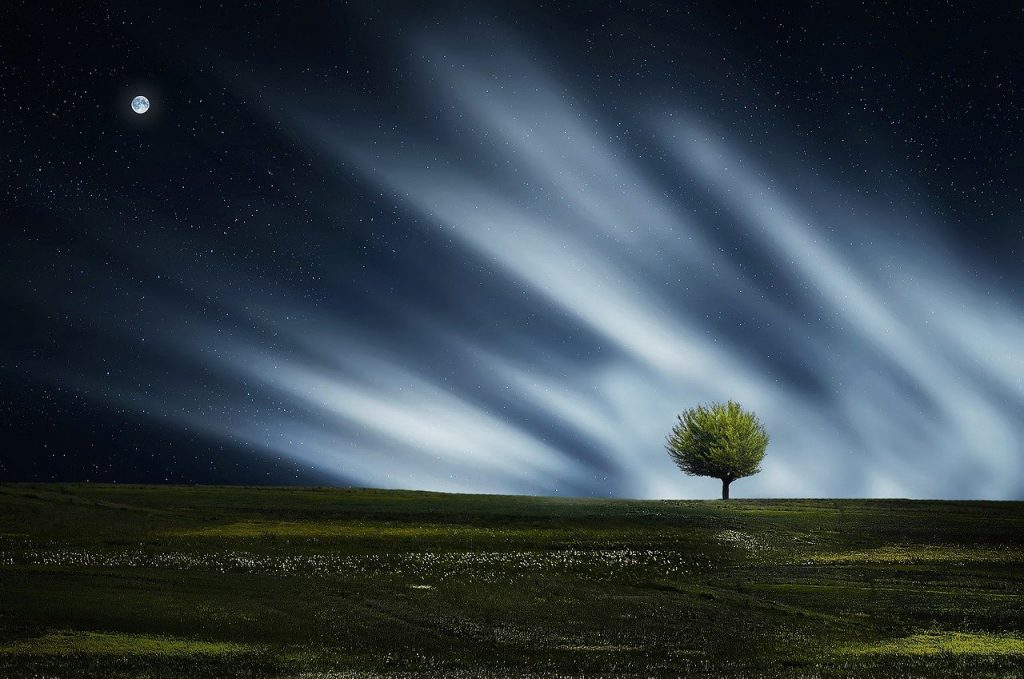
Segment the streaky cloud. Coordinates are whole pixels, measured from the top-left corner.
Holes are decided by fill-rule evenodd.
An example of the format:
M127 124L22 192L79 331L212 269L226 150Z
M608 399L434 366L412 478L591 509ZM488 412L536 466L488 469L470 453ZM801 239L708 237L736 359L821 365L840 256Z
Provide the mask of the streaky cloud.
M325 283L313 296L241 271L198 240L168 247L147 269L167 273L159 285L111 280L108 267L138 265L139 253L114 247L107 261L80 263L98 300L127 294L146 299L146 314L131 326L74 301L61 313L80 314L117 347L130 345L157 378L141 381L89 371L44 376L109 405L243 446L249 452L308 464L345 483L467 492L555 493L653 497L715 497L715 484L682 476L665 455L663 441L678 411L695 403L732 398L760 414L773 438L762 473L742 482L745 496L1020 497L1024 468L1024 364L1015 343L1024 333L1019 300L977 280L929 234L927 219L911 227L911 243L888 235L889 206L846 197L852 187L820 178L814 192L788 190L807 182L789 142L779 133L772 162L682 105L656 117L649 101L631 101L633 134L659 159L640 158L636 146L617 139L607 120L539 64L515 54L459 60L458 43L431 34L411 44L430 86L417 93L451 128L443 135L361 129L342 116L299 106L283 91L275 104L287 113L284 133L335 170L332 181L356 181L415 223L425 254L412 245L396 255L392 295ZM455 304L429 294L448 285L466 285ZM321 277L346 259L342 249L310 272ZM362 324L348 317L357 308L373 308L375 324ZM430 268L421 260L441 253L445 266ZM203 318L195 308L213 309L221 324ZM177 375L162 369L166 355L174 355Z

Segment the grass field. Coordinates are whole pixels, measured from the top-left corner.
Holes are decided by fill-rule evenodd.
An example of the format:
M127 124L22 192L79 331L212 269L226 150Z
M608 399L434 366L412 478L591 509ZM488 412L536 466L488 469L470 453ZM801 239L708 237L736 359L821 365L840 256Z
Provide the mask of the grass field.
M1024 677L1024 503L873 501L628 501L460 495L370 490L16 484L0 486L0 677L547 677L578 676L805 677Z

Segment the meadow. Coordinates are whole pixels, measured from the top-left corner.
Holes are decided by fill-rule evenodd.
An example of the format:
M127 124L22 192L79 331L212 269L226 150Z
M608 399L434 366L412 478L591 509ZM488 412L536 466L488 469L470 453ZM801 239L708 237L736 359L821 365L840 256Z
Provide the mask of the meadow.
M0 484L0 676L148 678L211 677L379 678L390 677L1024 677L1024 503L826 500L643 501L466 495L356 489Z

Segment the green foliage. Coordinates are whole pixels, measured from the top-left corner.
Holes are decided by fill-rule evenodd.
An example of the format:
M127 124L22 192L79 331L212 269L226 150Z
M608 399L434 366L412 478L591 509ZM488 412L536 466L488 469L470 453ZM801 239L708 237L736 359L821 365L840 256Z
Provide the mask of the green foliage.
M666 445L669 454L682 471L689 475L717 478L727 482L752 475L760 471L760 464L764 457L769 438L762 424L755 414L742 409L739 404L730 400L726 403L701 405L683 412L668 437Z

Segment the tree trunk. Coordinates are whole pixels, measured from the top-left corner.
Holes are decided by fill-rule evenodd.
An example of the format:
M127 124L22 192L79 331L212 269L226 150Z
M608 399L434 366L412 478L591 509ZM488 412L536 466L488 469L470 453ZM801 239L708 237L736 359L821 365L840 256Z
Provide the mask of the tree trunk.
M732 480L726 479L722 479L722 500L729 500L729 486Z

